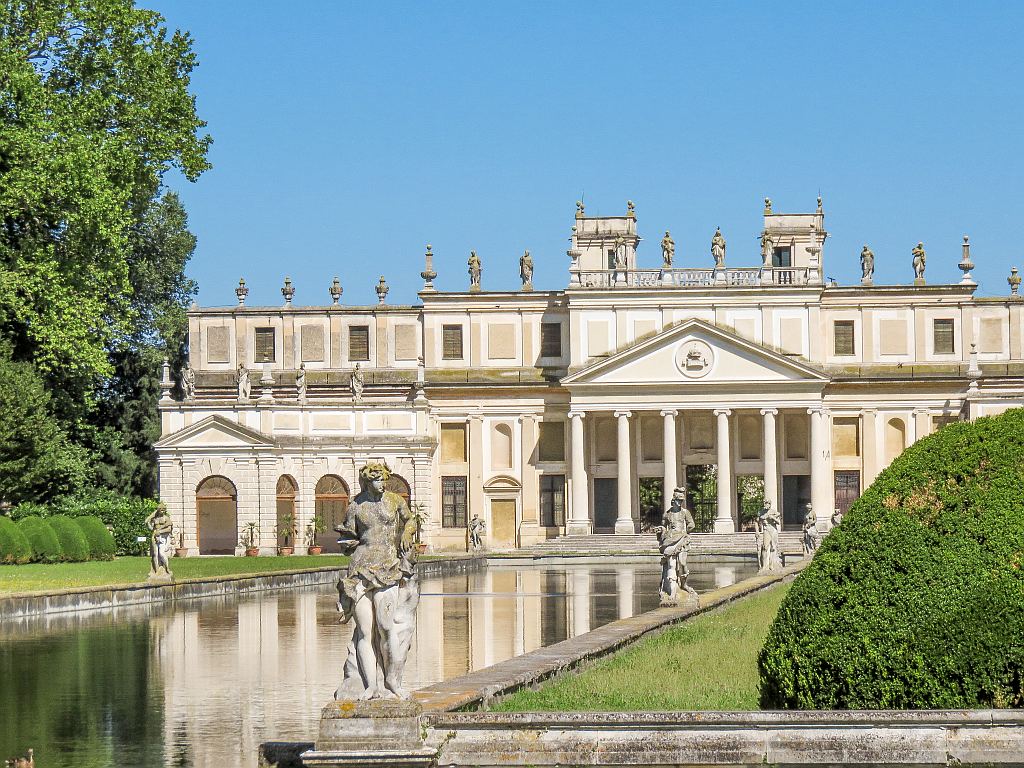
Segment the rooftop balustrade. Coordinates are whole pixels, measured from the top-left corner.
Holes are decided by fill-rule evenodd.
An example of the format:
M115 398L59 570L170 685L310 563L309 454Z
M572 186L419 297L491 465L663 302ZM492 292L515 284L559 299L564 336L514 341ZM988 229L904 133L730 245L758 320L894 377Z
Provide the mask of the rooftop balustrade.
M570 269L570 288L589 289L643 288L677 288L731 286L804 286L822 284L820 272L812 267L755 267L751 268L717 268L614 269L592 270Z

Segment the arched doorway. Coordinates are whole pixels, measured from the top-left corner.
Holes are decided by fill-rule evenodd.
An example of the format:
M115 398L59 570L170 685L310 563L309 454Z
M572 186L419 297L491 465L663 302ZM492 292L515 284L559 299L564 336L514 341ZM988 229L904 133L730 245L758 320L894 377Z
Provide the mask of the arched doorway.
M196 493L197 528L197 541L200 554L234 554L240 537L237 519L237 496L234 484L223 476L212 476L203 480L197 488Z
M387 482L384 486L384 490L396 493L404 499L406 504L409 504L412 508L412 489L409 485L408 481L403 477L392 473Z
M302 531L297 531L296 506L296 500L298 488L296 481L290 475L282 475L277 482L276 491L276 518L277 546L297 546L301 541ZM288 540L286 545L284 532L289 526L285 524L290 518L290 526L294 533ZM295 539L300 539L299 543Z
M334 528L343 523L350 496L349 488L343 479L335 475L325 475L317 483L315 490L315 513L322 518L325 528L324 532L318 535L316 541L322 547L324 552L330 552L337 553L341 551L337 542L338 536Z

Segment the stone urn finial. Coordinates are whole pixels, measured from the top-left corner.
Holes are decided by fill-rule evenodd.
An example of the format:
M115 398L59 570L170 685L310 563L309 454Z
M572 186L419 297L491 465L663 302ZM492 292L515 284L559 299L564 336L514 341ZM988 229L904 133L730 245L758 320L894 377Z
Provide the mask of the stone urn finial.
M390 289L385 280L385 276L381 275L378 283L375 289L380 304L385 304L387 295Z
M239 306L244 306L246 298L250 290L246 286L246 282L244 278L240 278L238 286L235 291Z
M284 284L281 290L282 295L285 301L285 306L291 306L295 290L292 284L290 277L285 277Z
M1023 278L1018 274L1018 270L1015 266L1011 267L1011 272L1007 280L1007 282L1010 287L1011 296L1018 296L1018 290Z
M627 200L627 217L632 219L636 219L635 205L632 200Z
M332 298L332 304L337 305L343 293L343 287L341 286L339 278L335 276L329 288L329 293Z
M772 202L770 198L766 197L764 199L764 215L772 215Z
M970 257L970 245L968 236L964 234L962 246L962 258L957 267L964 273L961 284L967 284L971 285L975 284L970 273L975 266Z
M577 219L585 217L585 209L584 205L582 201L576 201L576 213L575 215Z
M419 274L424 281L423 291L435 291L433 281L437 276L437 272L433 269L432 262L433 256L431 244L427 244L425 254L425 269Z
M817 203L816 214L823 214L823 200L820 193L817 198Z

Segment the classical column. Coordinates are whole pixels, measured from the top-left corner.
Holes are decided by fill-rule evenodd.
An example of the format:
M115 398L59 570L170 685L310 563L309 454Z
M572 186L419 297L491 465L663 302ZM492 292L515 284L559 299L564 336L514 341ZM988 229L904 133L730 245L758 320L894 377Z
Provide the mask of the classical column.
M829 443L827 412L820 408L813 408L808 410L810 418L811 486L811 502L818 520L819 527L825 526L832 513L830 480L828 471Z
M781 512L778 484L778 466L776 428L776 417L778 413L777 409L767 408L760 411L763 417L764 494L765 500L771 502L772 509Z
M616 411L614 414L617 420L617 517L615 525L615 534L632 534L636 532L636 528L632 515L632 478L630 457L631 451L631 445L629 423L631 412L627 411Z
M913 411L914 419L914 442L921 439L930 433L931 419L928 409L916 409Z
M676 418L679 413L675 410L661 410L661 414L664 420L663 435L663 488L662 511L668 507L674 490L677 486L678 478L676 423Z
M585 464L585 450L583 421L584 413L571 410L568 414L571 426L571 464L570 468L572 488L570 509L566 527L567 535L586 535L592 532L589 507L588 481Z
M879 449L877 409L872 408L862 410L862 432L861 439L863 459L863 472L861 482L861 487L866 488L871 484L879 472L880 457L883 453Z
M735 525L732 514L733 501L732 492L732 475L730 441L730 425L729 418L731 411L727 409L718 409L714 411L717 420L717 510L714 528L714 533L730 533L735 532Z

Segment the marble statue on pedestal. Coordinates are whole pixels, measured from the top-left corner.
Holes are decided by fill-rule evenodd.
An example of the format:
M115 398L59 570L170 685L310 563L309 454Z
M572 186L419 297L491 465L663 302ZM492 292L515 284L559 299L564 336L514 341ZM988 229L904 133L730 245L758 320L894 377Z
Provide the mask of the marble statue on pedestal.
M194 400L196 385L196 375L195 371L191 366L187 359L181 371L181 387L184 401L188 402Z
M364 375L358 362L355 367L350 376L350 387L353 401L361 404L364 386Z
M919 242L912 250L913 261L912 262L915 275L915 282L924 280L926 263L926 253L923 247L923 242Z
M765 500L763 508L757 518L758 559L759 573L766 573L781 570L782 566L781 557L779 549L779 533L781 529L781 519L778 511L773 509L771 501Z
M304 363L300 363L300 365L296 375L296 394L297 398L300 402L304 402L306 399L306 371Z
M236 379L238 390L238 399L242 401L247 401L250 399L251 391L250 373L244 364L240 363L236 375Z
M805 555L810 555L814 553L818 547L820 540L816 525L817 521L816 514L811 504L807 504L804 522L802 527L803 533L803 551Z
M533 289L533 284L534 262L528 250L520 257L520 272L522 283L522 290L529 291Z
M666 229L665 235L661 242L661 246L663 259L663 268L670 269L673 265L675 246L674 240L671 238L670 231Z
M685 490L680 487L674 490L670 506L663 515L662 524L654 529L659 538L659 547L662 557L662 576L660 590L660 606L677 606L680 601L680 593L686 593L686 600L697 600L697 592L687 584L688 574L687 559L690 542L690 535L696 526L691 514L685 507Z
M471 548L475 551L479 550L483 548L483 535L486 530L486 525L485 521L475 514L468 525Z
M173 533L173 524L165 503L160 501L157 507L146 519L146 526L151 531L150 548L151 567L148 579L152 581L168 581L173 580L170 565L170 559L174 550Z
M468 261L468 271L470 278L470 291L479 291L481 287L482 263L475 251L471 251Z
M338 582L339 606L343 624L354 618L355 626L344 667L344 679L334 698L356 700L410 698L401 683L415 623L419 587L415 569L417 522L403 497L384 489L391 471L385 463L367 463L359 472L360 491L348 506L343 525L336 526L342 551L352 556L346 575Z
M860 260L862 271L861 283L867 285L872 284L875 258L873 253L865 243L860 256Z
M725 260L726 242L724 236L720 233L720 228L716 227L716 231L712 239L711 246L711 250L715 263L715 268L723 268L725 264Z
M767 230L764 230L760 237L761 251L763 263L763 267L768 268L773 265L773 242Z

